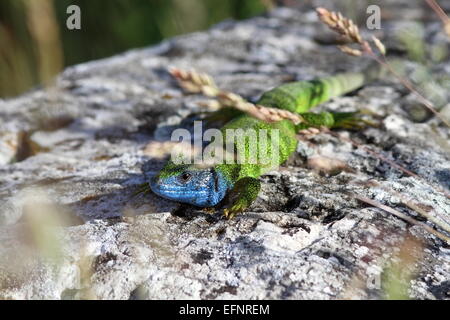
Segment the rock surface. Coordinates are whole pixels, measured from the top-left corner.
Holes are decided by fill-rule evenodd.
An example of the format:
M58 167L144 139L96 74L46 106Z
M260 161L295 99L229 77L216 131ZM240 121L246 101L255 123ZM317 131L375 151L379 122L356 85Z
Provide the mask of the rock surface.
M318 22L314 11L279 8L267 15L240 22L224 22L207 31L174 38L153 47L128 52L111 58L73 66L59 76L54 87L0 102L0 299L302 299L383 298L386 294L386 267L395 263L407 243L416 243L414 247L406 247L413 261L402 266L403 270L415 269L411 280L407 280L409 298L448 299L450 295L450 246L417 226L413 226L379 209L366 206L350 195L358 194L379 201L409 215L418 215L385 189L354 183L374 179L390 190L394 190L450 220L450 201L429 185L450 188L449 130L435 118L422 123L413 123L402 108L406 91L397 83L377 82L347 96L336 99L319 107L326 110L358 110L364 108L376 112L383 125L354 133L343 131L339 133L379 152L418 174L430 183L425 184L400 172L341 139L324 134L299 144L298 153L281 168L262 177L262 192L251 210L230 221L147 194L134 197L135 189L163 165L164 160L151 157L144 149L151 141L168 141L172 129L187 125L187 116L202 110L197 103L206 99L200 96L183 94L167 73L167 67L192 68L211 74L220 87L253 100L270 87L295 79L310 79L346 70L360 70L366 61L341 54L334 46L319 41L326 32ZM316 167L318 157L338 159L350 169L329 177L307 167ZM417 8L404 0L407 16L417 17ZM447 60L435 68L444 72L450 68ZM438 22L430 22L426 27L438 31ZM386 28L395 28L395 22L387 19ZM55 229L50 227L56 219L63 224Z

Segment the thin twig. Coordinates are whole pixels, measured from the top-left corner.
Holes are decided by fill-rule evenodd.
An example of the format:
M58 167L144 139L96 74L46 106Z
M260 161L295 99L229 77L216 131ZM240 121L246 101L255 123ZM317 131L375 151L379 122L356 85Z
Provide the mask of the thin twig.
M384 67L386 67L396 78L420 100L425 107L433 113L448 127L450 127L450 122L435 109L432 102L427 99L415 89L413 84L407 79L400 76L392 67L387 61L384 56L381 58L374 54L369 53L371 57Z
M439 17L443 23L444 25L444 30L449 37L450 37L450 19L444 11L435 0L426 0L427 4L432 8Z
M342 137L326 128L321 128L321 130L314 128L311 128L300 131L298 136L300 140L309 140L314 136L322 132L328 133L337 138L348 142L357 147L362 149L381 160L388 163L409 175L415 177L428 185L430 184L419 176L397 164L391 160L385 157L380 154L375 152L351 139ZM427 212L398 192L383 186L375 180L370 180L369 184L379 187L383 189L388 193L396 196L401 199L404 204L436 225L446 231L450 233L450 225L445 218L444 219L441 215L434 211L434 213L442 219L442 221L435 218L432 214ZM446 192L441 190L444 194ZM449 196L446 194L447 198Z
M401 199L402 203L409 207L411 209L415 211L419 214L450 234L450 225L448 221L447 221L435 211L427 212L428 211L423 210L420 206L408 199L402 194L392 189L390 189L382 185L378 182L374 180L370 180L368 183L375 186L380 188L386 191L387 193L392 194ZM431 214L433 212L437 216L441 217L442 221L437 219Z
M408 175L413 177L417 179L423 183L444 194L448 198L450 198L450 194L445 190L437 186L434 186L429 182L420 176L413 172L405 168L393 161L361 144L360 144L353 140L349 138L343 137L325 127L320 128L325 132L341 140L347 141L356 147L360 148L366 152L383 161L387 163Z
M392 208L382 204L374 200L369 199L355 194L351 195L358 200L379 208L400 218L414 225L420 226L430 233L431 233L442 240L450 244L450 237L447 236L435 230L426 224L418 221L412 218L407 215L396 210Z

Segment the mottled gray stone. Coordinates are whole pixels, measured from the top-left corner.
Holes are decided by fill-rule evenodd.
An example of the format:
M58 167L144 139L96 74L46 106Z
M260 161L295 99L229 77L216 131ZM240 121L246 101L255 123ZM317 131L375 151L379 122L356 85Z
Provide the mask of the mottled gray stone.
M450 220L450 202L441 193L354 147L348 142L323 134L299 145L298 153L278 170L261 177L262 192L250 210L231 221L159 198L152 194L133 196L136 188L163 165L164 161L150 157L143 151L148 142L169 140L171 129L188 124L185 117L202 110L197 104L205 98L195 95L184 95L167 73L167 67L194 68L211 74L221 88L236 92L253 101L263 92L285 81L315 78L345 70L360 70L368 61L346 56L331 45L320 44L317 40L325 31L318 23L314 11L280 8L267 15L240 22L226 21L209 30L173 38L153 47L132 51L110 58L70 67L61 74L52 88L32 91L17 98L0 101L0 283L0 298L18 299L303 299L383 298L382 290L367 288L366 281L380 273L408 235L424 242L423 256L414 262L417 269L409 294L414 299L444 299L450 296L450 246L423 230L380 210L362 204L348 194L358 194L371 198L411 215L417 215L384 189L351 183L375 178L383 186L404 194L425 207L430 206ZM381 81L367 86L355 93L324 104L317 110L371 110L380 117L381 126L354 133L340 132L398 162L440 188L450 188L449 130L434 118L422 123L412 122L402 108L404 89L396 83ZM45 191L57 214L71 216L64 226L58 228L54 240L61 252L59 259L29 253L29 221L22 215L31 198L25 192L37 193L36 188ZM343 161L353 170L328 177L307 168L307 159L318 155ZM38 207L41 200L38 193L31 204ZM412 17L418 9L413 7L409 13Z

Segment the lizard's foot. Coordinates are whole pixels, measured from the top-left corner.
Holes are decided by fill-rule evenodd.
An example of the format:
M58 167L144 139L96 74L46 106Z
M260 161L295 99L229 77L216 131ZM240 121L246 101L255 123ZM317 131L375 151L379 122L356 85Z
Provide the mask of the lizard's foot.
M241 213L248 207L245 202L246 201L236 201L231 207L227 208L225 208L223 213L225 217L226 218L230 220L234 218L237 215L235 214Z
M374 127L378 125L371 121L365 119L361 116L365 113L359 112L338 112L336 113L332 113L334 118L334 124L331 128L338 128L352 130L359 130L363 129L368 126L372 126Z
M244 177L237 181L230 193L232 201L230 207L224 209L224 216L228 219L234 218L236 214L240 213L247 209L252 203L256 199L260 189L260 182L258 179L250 177Z

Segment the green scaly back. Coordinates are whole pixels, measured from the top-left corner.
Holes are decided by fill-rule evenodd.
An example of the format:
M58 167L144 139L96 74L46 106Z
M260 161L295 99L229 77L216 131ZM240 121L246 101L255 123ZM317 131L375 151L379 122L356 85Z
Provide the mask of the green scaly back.
M246 176L257 178L262 174L285 161L295 151L297 144L296 134L299 129L315 126L333 127L335 123L335 116L330 112L314 113L307 112L312 108L335 97L351 92L377 77L379 68L371 67L364 72L351 72L316 80L295 82L284 84L264 93L256 104L269 107L282 109L301 114L307 122L296 126L290 120L285 120L274 123L267 123L245 114L240 115L225 125L221 130L224 136L227 137L226 129L254 129L257 133L262 129L267 130L269 137L269 146L273 128L279 130L279 160L277 164L272 163L267 165L261 164L226 164L218 165L218 169L224 173L232 181L236 181ZM248 143L241 144L235 143L235 151L245 154L247 160L250 156L251 150L249 150ZM267 156L272 157L270 148Z

